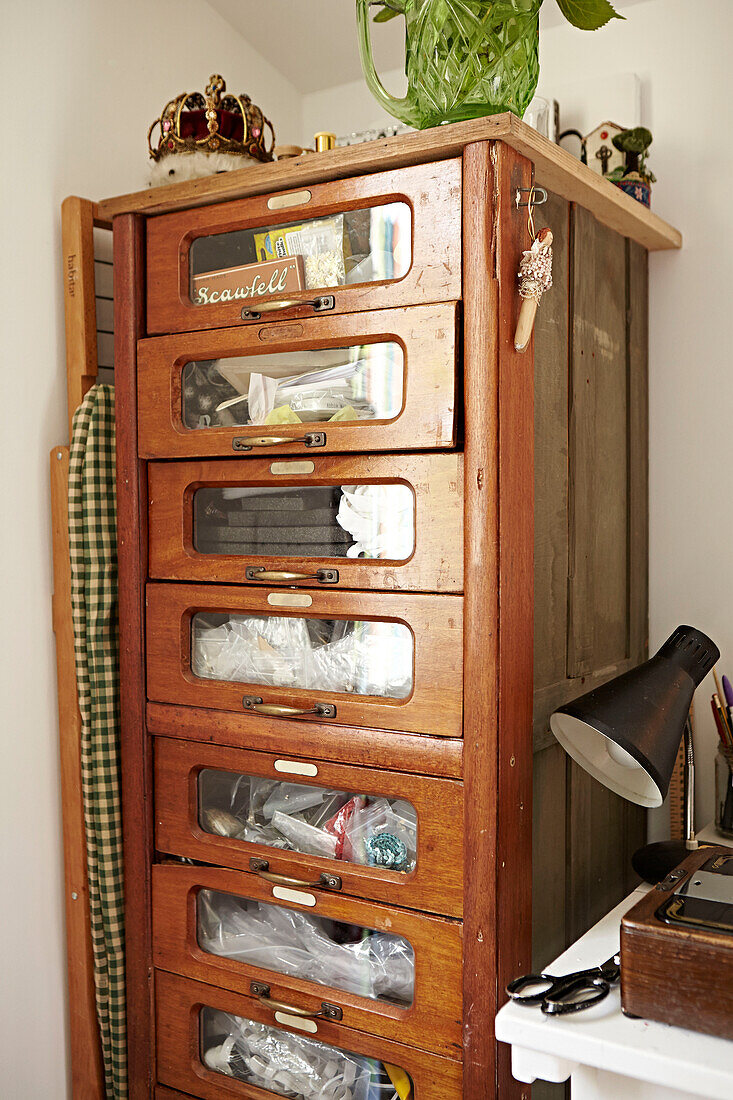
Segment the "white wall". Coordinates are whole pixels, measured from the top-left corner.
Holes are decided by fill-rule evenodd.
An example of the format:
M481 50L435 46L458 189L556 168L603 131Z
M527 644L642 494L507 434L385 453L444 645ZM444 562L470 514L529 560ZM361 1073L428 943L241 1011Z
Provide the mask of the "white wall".
M690 623L708 632L722 650L721 668L733 678L733 512L731 497L733 461L733 388L729 328L733 299L730 268L733 251L733 147L729 133L731 110L730 58L733 45L733 4L728 0L651 0L628 8L626 22L616 21L592 35L561 24L544 31L541 37L541 85L546 90L634 71L642 80L642 121L654 131L651 165L658 179L653 197L653 210L683 230L685 248L679 253L654 253L650 261L650 646L657 647L678 623ZM347 133L388 119L360 80L339 88L310 94L304 100L304 139L320 128ZM709 677L697 694L697 818L699 826L713 818L713 762L717 741L709 706L713 679ZM384 74L384 82L394 94L400 94L404 78L395 70ZM667 816L661 811L650 824L653 837L666 826Z
M51 622L51 552L47 455L52 445L67 439L59 203L69 193L96 199L140 188L146 183L146 128L168 100L184 89L202 88L212 71L223 73L233 91L250 91L279 128L296 140L300 130L300 99L295 90L202 0L67 0L62 4L38 0L32 4L3 4L2 70L8 101L4 125L4 167L0 208L3 263L0 278L0 406L4 412L0 443L0 514L4 519L0 548L0 604L3 622L0 661L3 766L0 772L0 879L3 889L0 946L0 1094L10 1100L57 1100L68 1095L62 875L54 649Z

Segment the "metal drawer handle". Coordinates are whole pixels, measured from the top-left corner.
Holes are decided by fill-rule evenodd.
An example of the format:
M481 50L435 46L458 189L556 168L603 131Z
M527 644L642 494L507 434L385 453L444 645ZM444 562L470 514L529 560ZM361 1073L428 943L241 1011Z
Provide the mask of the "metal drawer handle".
M326 434L322 432L310 432L301 437L271 436L254 437L242 436L235 437L232 441L232 448L236 451L248 451L256 447L267 447L295 443L301 443L308 447L324 447L326 442Z
M334 890L340 890L342 886L342 880L340 876L323 871L317 880L311 881L304 880L269 871L269 864L267 860L252 856L250 860L250 869L260 877L274 884L299 889L311 889L316 888Z
M252 697L244 696L243 701L244 708L248 711L267 716L280 717L298 717L304 715L314 714L324 718L332 718L336 716L336 709L333 705L318 703L309 708L298 708L283 704L270 704L264 703L261 697Z
M283 299L264 302L260 304L257 311L245 308L241 311L242 320L254 320L259 319L262 313L276 312L300 306L310 306L317 312L327 311L334 308L335 300L333 295L324 295L309 300L297 299Z
M245 567L245 579L268 582L289 582L309 580L314 580L326 584L338 583L339 577L338 569L320 569L311 574L285 571L268 570L260 567Z
M264 983L256 982L251 982L250 989L251 993L257 997L261 1004L274 1012L281 1011L295 1017L307 1019L320 1019L341 1020L343 1015L341 1008L327 1002L322 1002L320 1010L310 1010L297 1007L270 997L270 987Z

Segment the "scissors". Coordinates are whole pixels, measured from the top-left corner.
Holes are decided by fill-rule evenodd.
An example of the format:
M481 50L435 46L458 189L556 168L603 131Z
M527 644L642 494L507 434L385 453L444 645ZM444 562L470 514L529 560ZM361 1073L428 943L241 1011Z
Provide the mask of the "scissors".
M516 979L507 985L506 992L510 999L516 1003L527 1006L539 1005L543 1013L550 1015L560 1015L578 1012L602 1001L608 994L612 985L618 982L620 977L620 959L617 953L601 965L561 976L555 976L545 972L525 975Z

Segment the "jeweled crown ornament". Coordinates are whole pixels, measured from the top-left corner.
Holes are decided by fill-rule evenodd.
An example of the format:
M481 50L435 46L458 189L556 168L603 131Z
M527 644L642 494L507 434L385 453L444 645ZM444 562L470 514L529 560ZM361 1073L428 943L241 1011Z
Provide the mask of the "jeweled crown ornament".
M208 154L227 154L266 162L273 161L272 151L275 141L274 129L259 107L253 103L249 96L226 93L226 84L221 75L212 74L203 94L185 92L167 103L161 115L152 124L148 132L149 155L156 162L176 154L189 154L201 152ZM160 129L157 147L152 144L153 133L157 125ZM269 142L265 133L269 131Z

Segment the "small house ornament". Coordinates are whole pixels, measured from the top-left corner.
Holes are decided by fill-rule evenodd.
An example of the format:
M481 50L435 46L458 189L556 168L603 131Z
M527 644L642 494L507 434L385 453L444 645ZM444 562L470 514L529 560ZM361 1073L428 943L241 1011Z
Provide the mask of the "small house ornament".
M613 144L613 138L622 131L622 127L612 122L607 121L602 123L584 137L586 156L586 162L591 169L601 175L606 176L614 169L623 164L623 155Z

